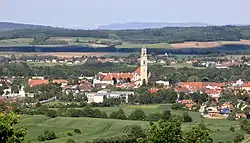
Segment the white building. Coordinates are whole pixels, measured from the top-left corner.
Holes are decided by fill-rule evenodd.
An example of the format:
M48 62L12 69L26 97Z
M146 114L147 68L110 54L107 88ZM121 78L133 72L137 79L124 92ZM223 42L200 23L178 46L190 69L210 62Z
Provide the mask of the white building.
M94 92L90 92L86 93L86 95L88 99L88 103L92 103L93 102L98 103L102 103L106 97L108 99L113 98L117 98L124 99L125 102L128 103L128 99L129 95L134 95L134 92L128 91L110 91L100 90L102 91Z

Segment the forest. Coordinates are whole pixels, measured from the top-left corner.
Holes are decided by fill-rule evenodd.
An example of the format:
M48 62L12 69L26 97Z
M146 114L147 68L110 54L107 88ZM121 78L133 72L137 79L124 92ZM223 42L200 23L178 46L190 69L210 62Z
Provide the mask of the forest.
M21 38L32 38L36 36L59 37L81 37L102 38L120 40L124 42L138 43L142 44L159 43L165 42L166 43L180 43L188 41L197 41L201 42L216 41L238 41L241 39L250 39L250 26L234 26L228 25L226 26L219 26L197 27L167 27L155 29L131 30L89 30L73 29L55 28L49 27L33 29L20 29L4 31L0 31L0 40L8 39Z

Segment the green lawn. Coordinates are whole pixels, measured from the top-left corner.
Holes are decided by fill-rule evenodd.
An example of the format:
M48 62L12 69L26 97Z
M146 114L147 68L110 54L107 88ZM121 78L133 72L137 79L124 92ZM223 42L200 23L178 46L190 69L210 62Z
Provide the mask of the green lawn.
M48 118L44 116L23 116L19 125L20 126L25 126L28 130L28 134L25 139L26 141L37 142L37 136L38 136L43 133L44 130L53 130L56 134L58 138L58 139L49 142L53 143L65 143L65 142L68 138L72 138L73 139L79 143L84 143L82 142L90 141L96 138L115 136L123 135L124 134L128 133L128 132L131 127L131 125L140 125L144 128L148 127L148 122L140 121L128 121L118 120L104 119L82 118L71 118L67 117L65 118L61 117L55 118ZM76 134L72 131L76 128L80 129L82 130L82 134ZM73 137L68 137L67 134L69 132L73 133Z
M0 46L7 46L5 45L10 46L22 46L31 45L28 43L32 42L33 38L18 38L16 39L10 39L4 40L0 40Z
M84 118L58 117L56 118L50 118L43 116L22 116L19 126L23 126L27 127L28 131L28 135L26 137L26 141L37 142L36 139L38 135L42 134L44 130L52 130L56 132L58 139L49 142L58 143L64 143L68 138L72 138L74 140L78 143L81 143L86 141L90 141L97 138L116 136L122 135L130 131L131 125L139 125L146 129L147 129L149 123L146 121L137 121L106 119ZM216 120L204 119L204 122L207 127L213 131L211 135L216 142L221 141L234 140L232 139L236 136L236 132L241 131L237 121L221 120ZM108 113L108 114L121 108L129 115L133 110L138 109L142 109L148 114L157 112L161 112L166 109L170 109L171 105L165 104L160 104L158 105L138 105L118 107L100 107L96 108ZM183 124L183 129L189 129L193 126L201 122L200 114L197 112L188 112L192 116L194 121L191 123L187 123ZM73 129L80 128L83 133L81 134L74 134ZM182 115L185 111L171 111L172 114L178 115ZM230 127L235 127L235 132L228 131ZM67 134L69 132L73 133L74 135L72 137L68 137Z

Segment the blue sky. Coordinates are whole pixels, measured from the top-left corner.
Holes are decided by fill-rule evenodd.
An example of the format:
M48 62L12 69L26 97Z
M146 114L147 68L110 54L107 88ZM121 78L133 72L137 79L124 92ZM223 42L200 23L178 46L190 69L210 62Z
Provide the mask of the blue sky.
M48 25L71 28L81 28L90 29L95 28L100 25L113 23L136 22L199 22L213 24L250 24L250 0L0 0L0 21L20 22L24 23L41 24Z

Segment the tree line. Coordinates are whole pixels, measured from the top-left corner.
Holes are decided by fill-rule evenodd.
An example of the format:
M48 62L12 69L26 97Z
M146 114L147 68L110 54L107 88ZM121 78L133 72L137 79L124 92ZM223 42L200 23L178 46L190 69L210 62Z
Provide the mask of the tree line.
M32 38L35 36L58 37L85 37L114 39L115 40L121 40L125 42L148 44L151 43L158 43L162 42L171 43L177 43L189 41L197 41L201 42L216 41L238 41L241 39L250 39L250 26L232 26L228 25L226 26L218 26L196 27L168 27L152 29L132 30L81 30L58 28L49 28L27 29L23 29L4 31L0 31L0 40L4 39L21 38Z

